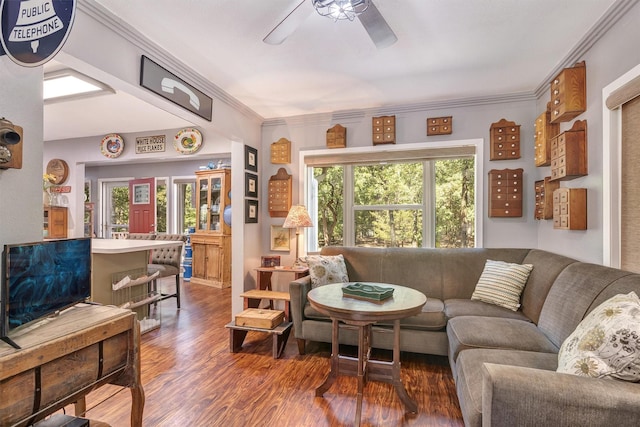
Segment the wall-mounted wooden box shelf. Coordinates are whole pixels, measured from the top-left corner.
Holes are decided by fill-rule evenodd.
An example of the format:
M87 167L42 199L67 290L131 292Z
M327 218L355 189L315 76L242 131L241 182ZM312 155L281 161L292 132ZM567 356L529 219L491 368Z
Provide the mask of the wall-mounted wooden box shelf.
M587 190L584 188L558 188L553 193L553 226L555 229L578 230L587 230Z
M544 166L549 166L551 163L551 140L560 133L560 128L559 124L550 123L550 112L548 109L536 119L535 126L534 142L535 144L535 164L537 167Z
M336 125L326 131L326 144L327 148L346 148L346 128L340 124L336 124Z
M427 118L427 136L443 135L447 135L452 133L452 116L445 116L447 117Z
M545 177L544 180L535 181L535 205L534 218L537 220L542 220L553 219L553 191L559 188L560 184L558 181L551 181L549 177Z
M522 182L523 174L523 168L513 169L493 170L489 171L489 217L522 217L522 194L523 186Z
M372 117L372 129L373 143L374 145L385 144L395 144L396 134L395 116L382 116L378 117Z
M566 68L562 71L552 80L550 85L551 97L551 123L557 123L570 121L582 113L586 111L586 66L584 61L583 61L570 68Z
M285 138L282 138L277 141L271 144L271 164L286 164L291 163L291 141Z
M490 128L490 160L507 160L520 158L520 125L516 125L515 122L502 119L500 121L492 124Z
M280 168L277 173L277 174L270 177L268 185L268 209L271 217L286 217L291 206L292 200L292 177L284 168Z
M587 122L586 121L576 121L571 129L562 133L551 140L551 180L570 180L588 174L587 145Z

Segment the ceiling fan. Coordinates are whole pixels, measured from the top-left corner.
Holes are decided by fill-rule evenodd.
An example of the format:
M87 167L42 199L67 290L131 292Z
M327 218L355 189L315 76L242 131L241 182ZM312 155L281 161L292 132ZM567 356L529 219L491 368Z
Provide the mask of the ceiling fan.
M297 29L300 24L315 10L321 15L336 20L348 19L352 20L357 17L378 49L390 46L396 42L397 38L375 5L372 0L303 0L262 40L266 43L276 45L280 44Z

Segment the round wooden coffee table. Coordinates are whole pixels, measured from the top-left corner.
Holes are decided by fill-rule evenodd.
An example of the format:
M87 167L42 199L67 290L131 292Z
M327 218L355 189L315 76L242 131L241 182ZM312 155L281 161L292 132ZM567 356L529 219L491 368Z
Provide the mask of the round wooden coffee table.
M425 295L417 290L401 286L382 283L357 282L394 289L393 296L380 302L369 301L343 296L342 288L350 283L332 284L315 288L308 293L308 299L312 307L332 318L332 342L331 369L326 379L316 390L316 396L321 396L328 390L339 374L358 377L358 386L355 426L360 425L362 407L363 389L367 378L392 384L408 412L417 413L417 404L408 395L400 377L400 319L419 314L426 301ZM375 323L384 320L393 321L394 342L392 363L383 361L369 360L371 344L371 326ZM358 327L358 358L339 355L339 321Z

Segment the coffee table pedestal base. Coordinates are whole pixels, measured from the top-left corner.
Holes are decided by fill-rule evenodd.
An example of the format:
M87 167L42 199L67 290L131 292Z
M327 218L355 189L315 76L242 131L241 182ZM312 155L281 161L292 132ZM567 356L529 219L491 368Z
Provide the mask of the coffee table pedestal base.
M394 336L393 361L389 362L374 360L370 360L371 344L371 322L348 321L342 320L348 324L358 327L358 358L339 355L339 320L332 318L332 343L331 370L324 382L315 390L316 397L321 397L332 385L339 375L354 376L358 379L357 402L355 420L355 425L360 426L364 385L368 380L389 383L393 385L407 412L413 414L417 413L417 404L408 394L401 380L400 373L400 320L394 320L393 332Z

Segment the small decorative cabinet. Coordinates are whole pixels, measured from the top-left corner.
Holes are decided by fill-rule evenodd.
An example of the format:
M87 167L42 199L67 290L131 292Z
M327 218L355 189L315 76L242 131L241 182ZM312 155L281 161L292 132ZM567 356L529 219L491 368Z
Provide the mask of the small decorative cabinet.
M62 239L67 238L68 218L68 211L66 207L59 207L49 206L44 208L43 235L44 238L53 239Z
M231 205L230 193L231 189L230 169L196 171L196 209L197 217L196 232L191 237L193 265L191 282L222 288L231 287L231 224L224 219L229 217Z
M516 125L515 122L502 119L500 121L492 124L490 128L490 160L507 160L520 158L520 125Z
M326 144L327 148L346 148L346 128L340 124L336 124L336 125L326 131Z
M373 145L384 144L395 144L396 132L395 116L382 116L378 117L372 117Z
M554 123L566 122L570 121L582 113L586 111L586 66L584 61L583 61L570 68L566 68L557 75L552 81L550 85L551 97L551 122Z
M549 177L545 177L544 180L536 181L535 184L535 207L534 218L537 220L545 220L553 218L553 191L559 188L560 184L558 181L551 181Z
M558 188L553 193L553 226L555 229L578 230L587 230L587 190L584 188Z
M284 168L280 168L276 174L270 177L268 185L268 208L270 217L286 217L292 204L292 177Z
M549 166L551 163L551 139L559 134L559 124L550 123L550 112L548 109L536 119L534 140L535 144L535 164L537 167L544 166Z
M427 136L442 135L452 134L452 116L446 116L448 117L427 118Z
M576 121L571 129L562 133L551 140L551 180L570 180L588 174L587 149L587 121Z
M489 171L489 217L522 217L522 212L523 168L513 169L493 170Z
M271 164L286 164L291 163L291 141L285 138L282 138L277 141L271 144Z

